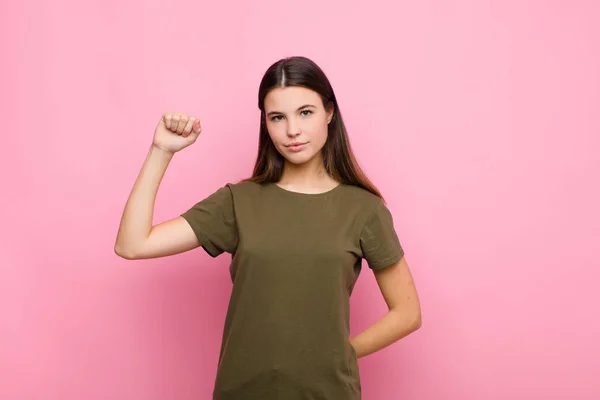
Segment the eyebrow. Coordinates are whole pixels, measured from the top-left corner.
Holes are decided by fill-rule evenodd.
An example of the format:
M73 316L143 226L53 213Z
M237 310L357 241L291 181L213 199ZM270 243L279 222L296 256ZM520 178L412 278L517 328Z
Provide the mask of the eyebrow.
M310 107L316 108L316 106L309 104L305 104L297 109L297 111L299 111L305 108ZM272 111L267 114L267 116L269 116L275 114L285 114L279 111Z

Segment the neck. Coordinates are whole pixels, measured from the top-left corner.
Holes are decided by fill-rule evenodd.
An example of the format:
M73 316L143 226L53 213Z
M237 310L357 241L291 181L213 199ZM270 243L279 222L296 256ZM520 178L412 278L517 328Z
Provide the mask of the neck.
M312 191L327 190L337 186L338 182L328 175L325 170L322 157L318 156L303 164L293 164L287 161L285 162L281 178L278 183L280 186L292 189Z

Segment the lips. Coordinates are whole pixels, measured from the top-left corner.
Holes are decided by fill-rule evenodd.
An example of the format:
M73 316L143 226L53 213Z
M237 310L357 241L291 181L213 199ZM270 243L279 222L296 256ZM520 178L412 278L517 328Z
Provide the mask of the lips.
M303 142L305 143L300 142L296 142L285 146L289 151L296 152L300 152L305 146L308 142Z
M308 142L296 142L286 145L286 147L294 147L303 145L307 143Z

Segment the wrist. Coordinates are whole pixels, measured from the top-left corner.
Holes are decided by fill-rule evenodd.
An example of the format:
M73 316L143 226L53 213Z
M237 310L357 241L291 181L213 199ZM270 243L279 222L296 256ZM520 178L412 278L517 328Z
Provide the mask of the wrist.
M175 152L167 150L164 149L160 147L153 143L150 149L151 153L154 153L164 158L170 159L174 156Z

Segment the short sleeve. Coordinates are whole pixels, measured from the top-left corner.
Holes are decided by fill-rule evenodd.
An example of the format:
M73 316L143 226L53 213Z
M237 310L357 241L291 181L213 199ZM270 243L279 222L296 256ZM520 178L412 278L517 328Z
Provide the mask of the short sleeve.
M192 207L181 215L190 225L200 242L205 251L212 257L216 257L224 252L234 254L237 247L238 238L232 193L229 185L226 185Z
M389 266L401 260L404 255L404 253L395 230L392 216L389 210L381 200L375 209L367 220L360 236L360 244L362 251L362 256L367 262L370 268L374 270Z

